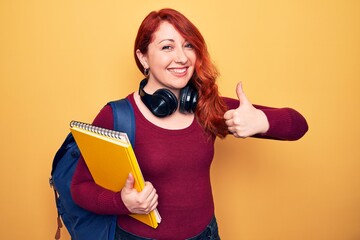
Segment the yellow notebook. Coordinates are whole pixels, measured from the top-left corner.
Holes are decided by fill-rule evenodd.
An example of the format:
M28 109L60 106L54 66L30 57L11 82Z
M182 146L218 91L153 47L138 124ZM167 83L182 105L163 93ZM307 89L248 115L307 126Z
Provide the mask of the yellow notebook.
M75 121L70 122L70 130L73 135L83 157L95 182L99 185L107 189L117 192L121 190L124 185L129 173L132 173L135 179L134 187L137 191L141 191L145 187L145 182L135 155L131 144L126 133L119 132L98 127L93 126L90 124ZM161 218L156 208L155 210L146 215L138 214L130 214L130 216L154 228L156 228L161 221Z

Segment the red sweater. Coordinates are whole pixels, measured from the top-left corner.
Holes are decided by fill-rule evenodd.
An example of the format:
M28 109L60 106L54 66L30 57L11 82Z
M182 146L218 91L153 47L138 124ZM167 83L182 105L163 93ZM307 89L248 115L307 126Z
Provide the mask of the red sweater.
M162 240L186 239L197 235L204 229L214 215L214 205L210 180L210 167L214 154L214 144L215 138L210 139L205 135L203 130L196 120L187 128L179 130L168 130L156 126L144 118L136 105L132 94L127 97L133 106L136 120L136 130L134 150L146 181L150 181L154 186L159 196L159 203L158 207L162 220L157 229L153 229L126 215L130 213L121 200L120 193L107 190L95 184L83 159L79 160L73 179L71 189L74 200L82 207L99 214L118 214L118 225L125 230L140 236ZM296 140L303 136L308 129L306 121L299 113L292 109L286 108L277 109L259 106L254 106L264 111L270 123L270 129L266 134L258 137L286 140ZM113 129L113 117L111 107L106 105L94 120L93 125ZM230 109L237 108L239 104L239 100L225 98L225 101Z

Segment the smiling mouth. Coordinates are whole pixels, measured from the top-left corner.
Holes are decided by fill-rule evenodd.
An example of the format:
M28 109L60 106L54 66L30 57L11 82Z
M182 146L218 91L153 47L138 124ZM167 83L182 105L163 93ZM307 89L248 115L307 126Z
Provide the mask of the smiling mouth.
M171 69L167 69L171 72L177 74L182 74L186 73L187 69L188 68L169 68Z

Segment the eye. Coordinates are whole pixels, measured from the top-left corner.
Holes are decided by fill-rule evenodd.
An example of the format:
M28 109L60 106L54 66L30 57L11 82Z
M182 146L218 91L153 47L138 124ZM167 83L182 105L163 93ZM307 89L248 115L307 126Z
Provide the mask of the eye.
M187 43L183 46L186 48L193 49L194 48L192 44L191 43Z
M171 50L172 48L172 46L168 45L166 45L162 47L162 50Z

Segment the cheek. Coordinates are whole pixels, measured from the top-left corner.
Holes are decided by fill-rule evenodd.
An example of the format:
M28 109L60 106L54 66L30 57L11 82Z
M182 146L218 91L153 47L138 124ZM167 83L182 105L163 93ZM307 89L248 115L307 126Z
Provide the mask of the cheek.
M152 58L149 58L150 62L149 60L150 67L152 66L154 68L159 68L165 67L171 63L172 59L171 57L161 54L155 54L150 57Z
M191 52L188 56L188 57L191 61L191 62L194 67L197 59L196 53L195 52Z

